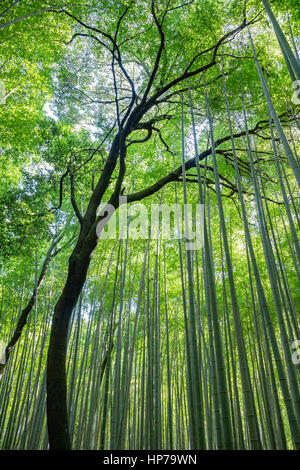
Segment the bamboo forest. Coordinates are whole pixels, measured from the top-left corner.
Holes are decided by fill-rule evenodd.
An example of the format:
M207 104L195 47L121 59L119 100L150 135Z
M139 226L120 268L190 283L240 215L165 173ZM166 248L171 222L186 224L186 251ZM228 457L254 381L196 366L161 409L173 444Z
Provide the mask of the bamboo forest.
M300 192L300 6L298 0L38 0L0 0L0 450L192 451L300 450Z

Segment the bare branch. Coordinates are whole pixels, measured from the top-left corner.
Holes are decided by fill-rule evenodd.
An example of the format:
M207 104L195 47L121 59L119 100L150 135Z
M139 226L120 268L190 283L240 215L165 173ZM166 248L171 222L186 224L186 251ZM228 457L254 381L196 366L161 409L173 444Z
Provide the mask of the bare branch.
M182 165L176 169L165 176L149 187L135 193L130 194L126 196L128 203L141 200L157 192L163 187L170 182L176 181L181 176L182 172ZM249 134L256 134L260 129L268 127L269 123L265 120L257 123L254 128L249 130ZM192 168L196 167L196 159L195 157L186 161L185 166L185 172ZM199 161L201 161L207 157L212 154L212 148L209 148L201 153L199 156ZM226 142L231 140L231 135L218 139L215 143L215 148ZM242 131L233 135L234 138L238 138L242 137L246 135L246 131Z

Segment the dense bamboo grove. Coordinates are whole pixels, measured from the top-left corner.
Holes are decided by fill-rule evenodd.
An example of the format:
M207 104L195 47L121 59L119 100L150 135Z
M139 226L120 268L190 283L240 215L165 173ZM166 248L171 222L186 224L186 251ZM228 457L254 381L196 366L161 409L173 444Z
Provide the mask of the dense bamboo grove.
M3 219L1 238L0 337L1 341L0 388L0 449L172 449L300 450L300 256L299 237L300 131L298 118L300 67L299 58L300 36L298 2L236 1L209 2L200 0L180 4L174 1L88 2L75 4L5 1L0 17L1 47L0 78L5 85L1 114L1 160L0 203ZM97 206L109 202L121 217L114 238L104 234L117 213L106 218ZM142 238L139 202L150 215L154 203L158 209L156 222L148 226ZM171 230L166 235L162 209L171 205ZM191 236L195 231L201 239L200 246L191 246ZM190 213L182 210L188 203L193 209ZM133 238L133 226L141 236ZM128 198L125 206L119 196Z

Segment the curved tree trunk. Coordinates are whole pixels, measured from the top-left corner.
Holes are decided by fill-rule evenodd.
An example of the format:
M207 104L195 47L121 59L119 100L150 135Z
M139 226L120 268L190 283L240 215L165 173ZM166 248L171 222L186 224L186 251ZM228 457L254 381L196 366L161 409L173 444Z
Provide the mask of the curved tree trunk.
M121 131L115 136L103 171L89 202L85 215L81 215L73 198L72 203L81 225L81 230L75 247L69 259L68 276L61 295L55 307L51 331L47 360L47 421L50 450L71 450L71 443L69 433L67 407L67 390L66 361L69 325L73 309L83 288L90 262L92 253L96 247L99 234L97 227L98 223L104 219L106 224L112 215L109 210L103 209L101 215L97 217L97 210L104 194L109 185L111 176L116 167L118 156L120 161L119 175L112 195L108 204L117 209L119 205L119 197L125 172L125 162L126 150L125 143L126 133L130 134L130 128L135 122L133 117L126 131ZM134 117L138 121L143 113Z

